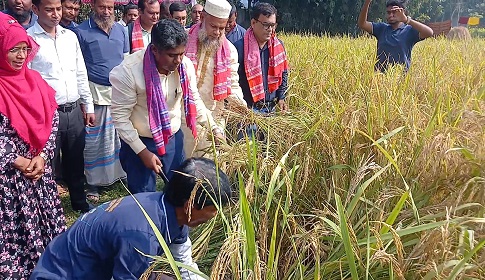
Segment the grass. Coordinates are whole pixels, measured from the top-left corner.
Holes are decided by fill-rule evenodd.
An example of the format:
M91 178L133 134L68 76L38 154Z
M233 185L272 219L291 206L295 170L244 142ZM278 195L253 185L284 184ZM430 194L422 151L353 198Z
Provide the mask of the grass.
M256 123L268 134L265 142L240 141L222 151L217 159L238 185L241 194L238 202L213 221L192 231L194 255L202 271L216 279L485 279L484 227L485 175L485 39L476 39L466 42L450 42L444 39L429 39L415 46L411 71L406 76L398 66L384 75L373 72L376 41L371 38L324 37L283 35L291 69L288 99L292 113L265 118L247 114L244 110L228 112L230 122ZM159 260L153 268L165 263Z
M119 183L115 183L109 190L101 192L100 197L98 204L101 204L107 201L113 200L113 199L121 197L128 195L128 193L123 186ZM64 212L68 226L72 225L80 215L80 213L72 209L68 194L66 194L61 196L61 200L64 210Z

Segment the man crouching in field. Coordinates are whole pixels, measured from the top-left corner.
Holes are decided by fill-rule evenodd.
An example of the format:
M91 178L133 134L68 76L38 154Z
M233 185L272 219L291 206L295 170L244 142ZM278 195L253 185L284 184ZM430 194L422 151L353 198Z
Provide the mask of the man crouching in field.
M85 279L93 280L126 279L138 279L149 266L151 259L140 254L137 249L146 254L159 256L163 254L163 250L147 220L136 201L130 195L103 204L80 217L66 232L58 236L50 243L41 257L30 279L38 280ZM227 204L231 196L231 190L228 176L217 168L212 160L201 158L190 158L183 162L167 185L164 192L139 193L134 196L148 214L160 231L175 260L192 267L198 268L192 259L192 245L188 235L189 227L194 227L206 222L218 214L215 205L223 206ZM182 279L202 279L191 272L181 268Z
M388 0L386 4L387 18L387 23L378 23L366 21L371 0L365 0L364 4L358 19L358 26L365 31L371 34L377 38L377 62L374 69L382 72L386 71L389 65L398 64L404 65L406 71L409 69L412 49L416 43L433 35L433 30L429 27L413 19L405 14L405 0Z

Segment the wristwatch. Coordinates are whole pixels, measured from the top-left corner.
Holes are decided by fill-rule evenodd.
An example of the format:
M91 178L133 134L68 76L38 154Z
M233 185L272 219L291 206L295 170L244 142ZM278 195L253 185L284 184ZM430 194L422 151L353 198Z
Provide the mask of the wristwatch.
M48 157L44 152L40 152L42 153L39 153L39 156L43 159L45 160L43 161L48 161Z
M407 21L404 23L409 24L409 22L410 22L412 18L409 16L407 16Z

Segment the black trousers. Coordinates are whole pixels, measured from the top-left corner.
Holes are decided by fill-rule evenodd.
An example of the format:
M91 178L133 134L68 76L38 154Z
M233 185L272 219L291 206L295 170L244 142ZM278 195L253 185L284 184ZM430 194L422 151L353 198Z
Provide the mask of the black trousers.
M58 111L59 115L59 127L56 140L56 145L55 154L53 162L54 171L56 176L56 181L62 179L66 184L69 191L72 208L75 210L86 210L88 207L84 190L85 181L84 168L84 158L83 154L85 145L85 127L82 110L79 101L76 102L59 105Z

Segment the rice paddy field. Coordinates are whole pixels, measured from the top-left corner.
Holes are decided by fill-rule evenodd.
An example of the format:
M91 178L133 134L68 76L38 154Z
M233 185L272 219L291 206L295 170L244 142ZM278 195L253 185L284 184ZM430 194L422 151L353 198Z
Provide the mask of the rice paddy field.
M373 38L321 37L294 35L282 35L289 57L291 70L288 97L291 112L264 118L252 115L242 110L227 112L234 128L236 122L256 123L267 132L265 142L240 141L224 147L217 157L218 163L236 182L235 191L239 198L216 219L192 231L195 258L201 271L213 279L485 279L485 211L485 39L450 42L443 38L425 40L414 47L411 69L406 76L398 66L384 75L373 71L376 43ZM157 260L150 270L169 270L168 257ZM111 194L122 194L120 190Z

